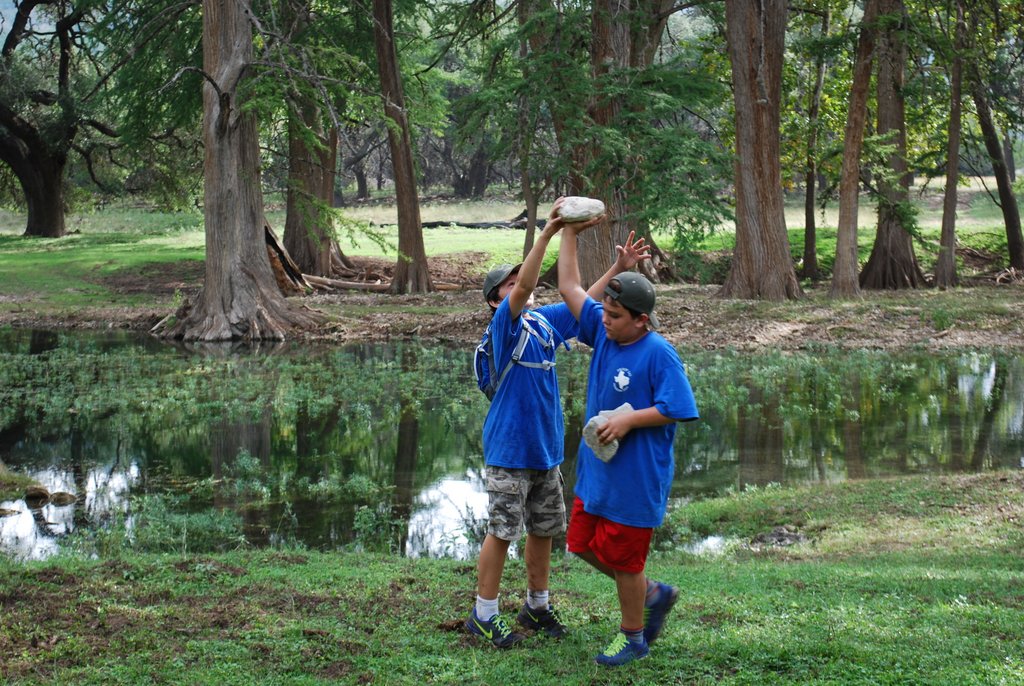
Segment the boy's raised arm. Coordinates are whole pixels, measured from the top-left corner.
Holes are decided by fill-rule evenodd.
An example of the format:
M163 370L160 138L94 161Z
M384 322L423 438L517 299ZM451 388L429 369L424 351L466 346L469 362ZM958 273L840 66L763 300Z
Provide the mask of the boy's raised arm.
M513 318L518 316L525 307L537 285L544 255L550 241L559 230L566 226L571 226L578 232L596 225L604 219L604 214L581 223L567 224L559 214L559 208L565 198L559 197L554 203L544 227L520 268L516 282L509 295L509 305ZM600 290L603 294L604 284Z
M645 244L645 239L642 237L634 241L635 232L631 231L627 238L624 246L616 245L617 258L606 272L587 290L587 295L596 300L601 300L604 295L604 290L612 278L621 273L630 270L643 260L650 259L649 251L651 246ZM582 226L577 232L584 230Z
M563 232L560 247L558 262L558 272L559 292L574 316L579 319L584 304L589 294L582 289L577 257L577 232L576 227L570 226Z
M563 221L557 213L562 197L555 201L547 221L521 266L515 284L509 294L509 306L512 318L515 319L524 309L537 285L544 255L551 239L564 225Z
M585 224L568 225L562 236L558 266L559 291L572 312L578 319L587 295L596 300L601 300L609 281L617 275L633 268L640 262L650 258L650 246L646 245L644 237L634 240L635 232L631 231L624 245L616 245L617 258L608 270L585 292L582 287L578 264L577 235L598 222L589 222ZM570 254L563 259L566 249Z

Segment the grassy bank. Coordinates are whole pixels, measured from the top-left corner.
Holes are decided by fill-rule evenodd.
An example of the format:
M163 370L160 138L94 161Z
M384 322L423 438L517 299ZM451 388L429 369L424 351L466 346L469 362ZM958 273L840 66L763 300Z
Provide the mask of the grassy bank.
M770 488L689 504L672 512L649 562L650 574L681 586L682 597L649 659L617 670L598 669L590 659L611 637L617 622L612 584L575 559L558 557L553 569L553 596L573 633L559 643L532 636L523 647L503 653L475 643L459 626L472 600L475 571L471 561L413 560L355 552L241 550L226 554L135 555L129 551L97 561L84 556L21 564L0 560L0 681L11 684L363 684L1024 684L1024 560L1024 472L1015 472L822 485L811 489ZM513 613L524 598L525 577L522 562L513 559L507 567L502 608ZM711 534L724 537L719 552L700 555L683 552L682 541ZM801 542L784 547L750 543L780 525Z

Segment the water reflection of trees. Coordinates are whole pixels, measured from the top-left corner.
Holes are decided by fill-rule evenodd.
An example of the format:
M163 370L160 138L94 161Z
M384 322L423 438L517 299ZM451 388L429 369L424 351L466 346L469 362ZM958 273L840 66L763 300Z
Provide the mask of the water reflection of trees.
M472 383L469 350L423 347L415 343L323 349L277 347L270 356L248 351L201 355L149 344L135 346L63 336L24 338L0 364L0 457L12 470L65 476L81 492L103 490L91 481L126 484L113 501L105 497L75 511L75 527L94 526L127 495L188 492L190 508L214 507L242 512L254 543L294 539L316 547L338 547L352 543L357 512L368 507L395 533L396 548L421 554L431 546L469 546L484 517L472 504L483 466L480 431L487 404ZM791 354L685 353L703 421L678 427L676 496L713 493L755 485L862 478L901 473L972 470L1016 466L1024 451L1021 361L994 353L894 355L869 351L815 351ZM587 355L566 354L558 362L566 419L566 501L573 497L576 451L584 417ZM438 521L442 508L454 521Z
M866 478L887 474L928 473L1015 467L1022 446L1020 361L997 354L895 356L867 351L848 351L843 354L750 356L718 353L691 356L690 372L703 419L692 431L684 428L676 452L684 476L677 488L684 495L696 489L706 492L764 484Z

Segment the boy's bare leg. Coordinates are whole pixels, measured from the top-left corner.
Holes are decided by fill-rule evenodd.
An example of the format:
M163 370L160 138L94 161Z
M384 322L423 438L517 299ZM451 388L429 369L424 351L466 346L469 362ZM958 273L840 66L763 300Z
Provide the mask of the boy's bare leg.
M524 556L527 573L529 590L538 591L548 590L549 584L552 543L552 538L539 536L527 533Z
M600 572L613 579L616 579L616 572L599 560L595 554L591 551L586 551L581 553L573 553L578 557L589 564Z
M478 582L477 593L481 598L490 599L497 598L504 567L510 542L496 537L488 533L481 547L478 563Z
M622 628L637 629L644 627L644 604L646 593L647 581L644 573L629 573L615 570L614 574L622 615Z

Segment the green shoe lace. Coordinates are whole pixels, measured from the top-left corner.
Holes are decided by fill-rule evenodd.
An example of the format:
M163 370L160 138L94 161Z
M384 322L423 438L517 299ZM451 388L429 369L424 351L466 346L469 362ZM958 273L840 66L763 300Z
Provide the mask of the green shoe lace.
M620 653L627 644L628 640L625 634L619 631L603 652L606 657L613 657Z
M513 632L502 616L498 615L493 618L491 622L501 639L505 639Z

